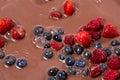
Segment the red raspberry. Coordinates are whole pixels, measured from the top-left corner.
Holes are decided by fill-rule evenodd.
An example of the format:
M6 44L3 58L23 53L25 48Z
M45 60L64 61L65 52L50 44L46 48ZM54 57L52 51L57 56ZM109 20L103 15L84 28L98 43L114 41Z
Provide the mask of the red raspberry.
M0 36L0 48L3 48L5 44L5 42L3 38L3 37Z
M90 59L91 63L98 63L105 62L107 60L107 56L105 52L106 51L104 51L101 49L95 49L92 54L92 57Z
M88 28L92 31L96 31L100 30L103 26L103 19L102 18L99 18L92 20L87 24Z
M92 42L92 39L90 34L86 31L80 31L80 32L76 34L75 39L77 43L78 43L85 48L91 47L90 46Z
M74 35L70 34L69 34L65 36L64 39L64 43L71 46L75 44Z
M89 32L92 37L92 39L93 39L97 40L101 38L101 32L91 31Z
M115 69L116 70L120 69L120 58L116 56L112 56L109 60L107 65L109 65L107 66L111 69Z
M89 67L90 72L90 76L93 78L97 77L98 76L102 73L102 70L99 64L91 64L90 69Z
M61 50L63 46L63 44L59 42L53 41L51 43L51 47L57 51Z
M4 35L7 31L9 31L14 27L14 23L12 19L8 18L1 18L0 21L0 34Z
M73 2L71 1L73 0L66 0L65 4L64 5L64 14L68 15L69 16L73 15L73 14L75 11L75 6Z
M58 19L62 18L62 14L58 11L52 10L50 13L50 17L53 19Z
M119 36L119 33L117 29L114 25L110 24L106 24L103 29L102 36L105 38L113 38Z
M25 33L26 33L24 29L22 27L18 26L19 27L15 27L11 32L12 38L16 40L20 40L24 38L25 37Z
M106 80L116 80L119 76L119 72L116 70L109 69L105 71L103 75L103 79Z

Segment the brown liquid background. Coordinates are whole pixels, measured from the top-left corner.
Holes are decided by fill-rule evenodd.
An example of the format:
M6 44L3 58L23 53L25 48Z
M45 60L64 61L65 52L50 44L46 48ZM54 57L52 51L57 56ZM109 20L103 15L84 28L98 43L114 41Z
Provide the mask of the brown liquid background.
M95 0L73 0L79 10L76 14L70 17L61 19L56 21L57 20L53 20L49 19L49 12L52 7L56 7L58 10L62 11L63 5L64 0L54 0L50 2L46 3L44 1L40 0L0 0L0 17L9 17L16 21L16 23L21 25L25 28L27 33L26 37L22 40L14 42L8 41L7 40L6 55L14 55L17 59L21 57L26 58L28 61L28 66L20 70L15 67L15 65L9 68L5 68L4 65L4 59L0 60L0 80L48 80L47 70L51 67L54 66L58 67L60 69L66 69L65 64L62 63L58 61L58 57L57 59L59 53L54 52L54 56L51 60L45 61L43 58L42 50L35 47L32 42L33 33L32 32L34 28L34 26L38 24L42 25L46 27L51 26L59 27L59 26L64 28L66 33L76 33L78 29L81 25L83 25L87 24L89 20L99 17L101 17L105 19L105 23L111 23L115 25L119 28L120 26L120 0L102 0L102 3L97 4ZM74 76L69 76L67 80L101 80L101 77L93 78L95 79L88 77L81 77L81 75L78 75ZM109 46L109 44L112 39L108 39L100 38L102 39L98 40L104 44L103 46ZM18 51L18 53L15 52Z

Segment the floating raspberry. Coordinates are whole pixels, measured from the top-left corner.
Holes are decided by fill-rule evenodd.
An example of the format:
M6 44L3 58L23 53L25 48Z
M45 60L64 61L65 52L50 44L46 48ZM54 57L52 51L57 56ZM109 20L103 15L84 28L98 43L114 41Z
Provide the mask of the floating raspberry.
M92 39L93 39L97 40L101 38L101 32L93 31L91 31L89 32L92 37Z
M72 45L71 46L75 44L74 35L70 34L66 35L64 39L64 43L68 45Z
M116 56L112 56L109 60L107 65L109 65L107 66L111 69L115 69L116 70L120 69L120 58Z
M75 6L73 2L71 1L73 0L66 0L65 4L64 5L64 14L68 15L69 16L73 15L73 14L75 11Z
M91 20L87 25L89 30L90 29L92 31L96 31L100 30L103 26L103 19L102 18L98 18L93 20Z
M103 29L102 36L105 38L113 38L119 36L119 33L116 27L112 24L106 24Z
M77 43L78 43L85 48L91 47L90 46L92 42L92 39L90 34L86 31L80 31L80 32L76 34L75 39Z
M105 71L103 75L103 79L106 80L116 80L119 76L119 72L116 70L109 69Z
M3 48L5 44L5 42L3 38L3 37L0 36L0 48Z
M1 18L0 21L0 34L4 35L5 33L9 31L14 27L14 23L12 19L8 18Z
M92 64L89 69L90 73L90 75L93 79L94 78L100 75L102 71L102 70L99 64Z
M53 10L50 12L50 18L55 19L57 20L62 18L62 15L59 11Z
M59 51L61 48L62 50L63 44L60 42L52 41L51 43L51 47L57 51Z
M99 48L97 49L95 49L92 54L92 57L90 59L91 63L98 63L105 62L107 60L107 56L104 50L103 50Z
M25 29L21 28L23 27L18 26L16 27L11 31L12 37L12 38L16 40L20 40L24 38L25 36L25 32L26 34Z

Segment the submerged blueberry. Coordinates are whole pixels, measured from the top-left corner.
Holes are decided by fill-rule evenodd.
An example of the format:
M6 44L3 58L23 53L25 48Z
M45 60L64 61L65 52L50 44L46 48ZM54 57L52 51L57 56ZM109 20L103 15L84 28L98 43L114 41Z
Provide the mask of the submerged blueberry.
M38 25L34 28L33 34L34 32L34 35L38 36L42 36L40 35L44 32L44 28L42 26Z
M52 38L52 33L48 31L49 32L45 32L44 31L43 36L46 40L51 40Z
M62 36L60 34L56 34L53 36L53 40L60 42L62 41Z
M5 56L5 52L1 51L0 52L0 59L3 59Z
M53 52L51 50L47 49L45 51L44 49L43 55L45 59L51 59L53 56Z
M44 46L44 48L50 48L51 46L51 44L50 43L46 43Z
M111 49L106 47L104 48L103 49L107 55L108 56L110 56L112 53Z
M117 40L113 40L112 42L111 40L111 45L114 46L120 45L120 42Z
M85 67L86 64L85 60L81 59L75 61L75 65L76 67L81 68Z
M91 54L89 50L88 52L87 50L83 52L83 54L84 58L89 59L91 58Z
M66 74L68 73L63 70L60 70L57 74L57 76L56 76L58 80L67 80L67 76L69 75Z
M58 34L64 34L64 29L62 28L58 28L57 30Z
M102 44L100 42L96 42L95 44L95 48L102 48Z
M102 70L103 73L105 70L107 70L107 66L105 64L101 63L100 62L100 66Z
M119 47L115 47L114 49L114 53L118 56L120 56L120 48Z
M82 74L83 76L87 76L89 73L89 69L86 67L82 69Z
M66 55L62 54L59 54L58 56L59 60L65 60L66 59Z
M5 65L7 66L11 66L15 64L16 60L17 59L13 56L7 56L5 59Z
M66 45L64 48L65 53L68 55L73 54L73 49L70 45Z
M24 59L21 58L17 60L16 65L17 67L22 68L26 67L27 65L27 61L28 60Z
M68 68L68 73L71 75L76 75L76 69L71 67Z
M56 80L58 79L54 76L52 76L47 80Z
M67 57L65 61L65 62L67 66L71 66L74 65L75 61L76 60L72 57Z
M83 47L79 45L75 45L74 48L74 53L78 54L78 55L82 53L84 49Z
M48 75L51 76L56 76L56 75L59 70L58 68L54 67L52 69L51 67L48 71Z

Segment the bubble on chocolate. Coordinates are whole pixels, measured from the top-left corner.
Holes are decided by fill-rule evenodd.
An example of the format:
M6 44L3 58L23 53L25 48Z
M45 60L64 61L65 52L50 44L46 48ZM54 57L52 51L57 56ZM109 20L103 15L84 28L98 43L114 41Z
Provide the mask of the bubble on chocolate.
M102 3L102 0L96 0L96 3Z
M11 32L9 32L11 31L7 32L4 36L5 39L10 40L11 40Z
M39 48L43 49L43 47L45 43L45 39L43 37L39 37L35 36L33 39L33 45L34 43L36 47Z

